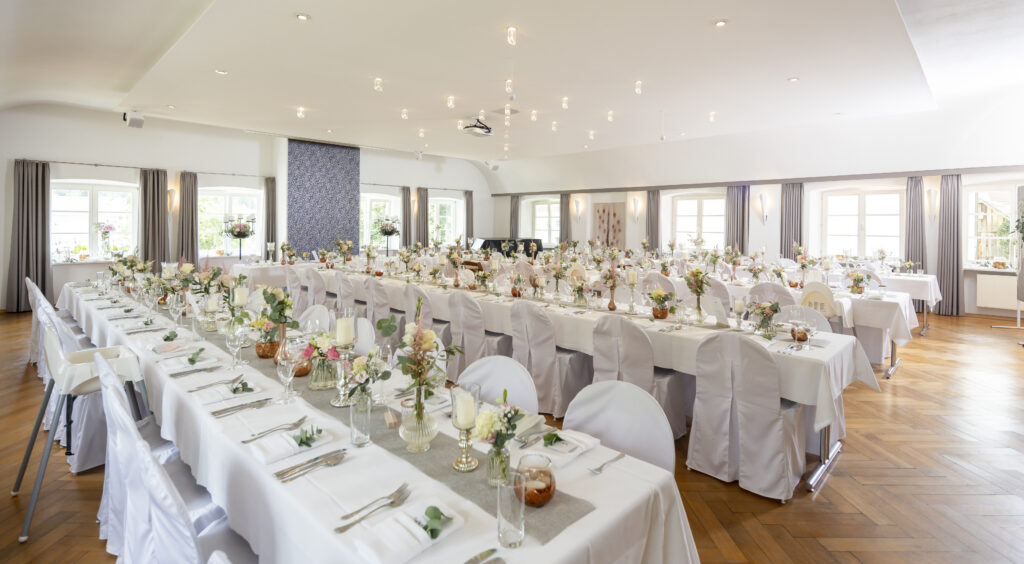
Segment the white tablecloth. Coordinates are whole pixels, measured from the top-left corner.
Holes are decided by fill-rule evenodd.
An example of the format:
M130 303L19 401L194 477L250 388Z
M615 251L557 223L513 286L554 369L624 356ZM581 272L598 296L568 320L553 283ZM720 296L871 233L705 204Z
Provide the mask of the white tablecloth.
M466 521L460 529L419 555L417 562L461 562L486 548L497 546L495 518L444 485L428 477L401 458L373 445L360 449L350 448L348 427L299 400L290 412L280 405L220 419L213 418L208 411L236 403L279 394L281 385L250 367L240 370L261 391L249 396L205 406L187 390L199 384L224 378L228 373L204 373L172 379L149 348L161 333L129 336L88 303L80 300L72 289L65 286L59 302L72 311L99 347L120 344L131 347L139 355L153 410L164 437L174 441L198 481L226 511L233 528L247 540L263 562L359 562L354 540L387 515L388 510L346 535L334 533L340 515L377 496L391 492L400 482L408 482L413 493L406 505L413 507L434 503L448 507ZM508 562L698 562L696 548L672 473L630 457L613 464L602 475L594 476L587 469L615 455L610 449L598 446L557 472L559 490L590 501L596 508L543 546L528 535L522 547L497 553ZM295 418L300 413L312 416L333 438L333 443L314 446L318 451L347 447L349 453L341 465L313 473L288 484L278 482L271 473L310 457L305 453L264 466L238 440L275 422ZM227 361L227 354L206 343L207 351ZM440 431L454 438L454 429L442 421ZM466 478L482 480L481 469ZM403 384L400 377L388 383L393 387Z

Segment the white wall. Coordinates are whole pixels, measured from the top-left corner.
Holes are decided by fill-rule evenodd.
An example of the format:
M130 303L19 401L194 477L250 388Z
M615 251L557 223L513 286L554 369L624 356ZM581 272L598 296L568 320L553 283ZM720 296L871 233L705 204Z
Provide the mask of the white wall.
M121 120L121 114L54 105L31 105L0 111L0 173L3 180L3 210L0 225L0 258L4 275L0 277L0 308L5 307L7 272L10 254L10 239L13 217L13 161L21 158L52 161L68 161L167 169L169 188L176 191L179 171L218 172L260 175L273 175L273 145L270 137L247 134L233 130L148 118L143 129L129 129Z

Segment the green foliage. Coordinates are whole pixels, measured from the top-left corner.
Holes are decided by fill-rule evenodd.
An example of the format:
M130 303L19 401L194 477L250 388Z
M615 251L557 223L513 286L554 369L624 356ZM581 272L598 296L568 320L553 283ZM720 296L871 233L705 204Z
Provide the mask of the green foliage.
M395 315L391 314L388 318L380 319L376 322L376 327L383 337L387 338L394 334L398 329L397 323Z
M314 442L322 435L323 431L322 428L311 426L307 429L301 429L298 435L293 436L293 438L299 447L311 447Z
M250 392L254 391L250 384L243 379L239 384L231 388L232 394L238 394Z
M558 442L565 441L555 432L551 432L543 435L543 442L545 446L550 446Z
M178 336L178 335L175 330L171 330L163 336L163 340L166 342L171 342L175 340Z
M427 520L423 527L431 539L437 539L445 526L452 521L452 518L444 514L440 509L435 506L429 506L425 511L425 515Z
M205 349L201 347L193 353L188 357L188 365L195 365L198 361L201 354Z

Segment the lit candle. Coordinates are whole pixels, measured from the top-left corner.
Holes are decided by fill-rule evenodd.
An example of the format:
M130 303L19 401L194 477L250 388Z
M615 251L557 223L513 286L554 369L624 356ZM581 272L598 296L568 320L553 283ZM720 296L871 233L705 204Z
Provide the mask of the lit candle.
M464 429L473 427L475 423L475 405L476 401L472 395L467 393L463 393L456 396L455 416L456 414L455 422L457 427Z
M627 279L628 283L629 284L636 284L637 282L637 272L632 269L628 271Z
M244 287L238 287L233 290L232 301L232 307L243 307L247 305L248 289Z
M744 301L741 299L737 299L734 304L734 312L738 314L739 313L740 313L744 310L745 306Z
M219 310L219 296L215 295L212 295L207 298L207 300L205 304L205 308L207 312L211 313L215 312Z
M355 340L355 318L352 317L336 318L336 340L338 344L345 345L352 344Z

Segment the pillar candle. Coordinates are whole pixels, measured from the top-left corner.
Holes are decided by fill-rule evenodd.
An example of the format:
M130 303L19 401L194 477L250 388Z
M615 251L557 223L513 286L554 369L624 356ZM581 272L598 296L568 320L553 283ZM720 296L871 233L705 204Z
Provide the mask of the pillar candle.
M219 296L215 294L208 297L205 304L205 308L207 312L214 312L218 311L219 307Z
M345 345L352 344L355 340L355 319L351 317L336 318L336 340L338 344Z
M472 427L475 422L475 400L471 394L462 393L456 396L456 400L455 413L456 417L455 422L457 427L464 429Z
M233 290L232 301L232 306L237 307L243 307L247 305L248 289L244 287L238 287Z
M632 269L628 271L628 277L627 275L628 284L636 284L637 282L637 272Z

